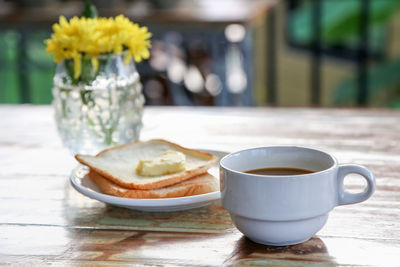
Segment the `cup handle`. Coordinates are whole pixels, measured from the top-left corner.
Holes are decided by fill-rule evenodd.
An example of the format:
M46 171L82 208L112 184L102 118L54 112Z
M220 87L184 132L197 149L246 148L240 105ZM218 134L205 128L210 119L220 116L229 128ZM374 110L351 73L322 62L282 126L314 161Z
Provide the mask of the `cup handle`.
M364 201L368 199L372 195L375 190L376 185L375 178L371 171L363 166L357 165L340 165L338 171L337 177L338 181L338 205L343 205L356 203ZM344 185L344 179L349 173L354 173L359 174L364 177L367 182L367 186L362 193L351 193L345 190Z

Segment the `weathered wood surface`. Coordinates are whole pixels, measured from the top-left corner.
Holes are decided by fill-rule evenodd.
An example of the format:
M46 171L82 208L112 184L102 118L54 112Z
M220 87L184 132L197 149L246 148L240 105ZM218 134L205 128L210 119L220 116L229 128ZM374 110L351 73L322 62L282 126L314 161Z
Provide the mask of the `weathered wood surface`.
M0 217L0 264L110 265L162 265L166 266L277 265L281 266L302 265L400 266L400 112L385 110L276 109L258 108L220 108L150 107L146 109L142 139L164 138L185 146L230 151L256 146L277 145L301 145L318 148L334 154L341 163L356 163L365 165L375 173L377 180L377 189L373 197L364 203L335 208L331 213L327 224L312 240L299 245L283 247L272 247L256 244L248 240L232 226L229 216L218 201L209 206L188 211L168 213L147 213L110 206L88 198L75 191L69 183L68 177L73 167L77 164L67 150L62 147L56 131L51 107L22 106L0 106ZM365 186L361 179L355 176L346 179L346 185L350 190L359 191Z

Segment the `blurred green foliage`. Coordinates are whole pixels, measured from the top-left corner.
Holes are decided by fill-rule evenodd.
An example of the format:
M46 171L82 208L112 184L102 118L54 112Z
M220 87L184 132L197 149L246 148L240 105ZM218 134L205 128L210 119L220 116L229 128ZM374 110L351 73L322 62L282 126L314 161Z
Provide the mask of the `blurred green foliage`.
M368 76L370 105L377 106L383 106L395 108L400 108L400 59L392 60L378 65L370 70ZM347 79L341 83L334 94L333 103L337 105L355 105L357 83L357 79Z
M19 103L19 87L17 74L15 70L16 69L17 55L15 47L16 47L18 37L16 33L12 31L8 31L0 33L0 51L2 51L0 54L0 81L1 79L0 88L0 103Z
M50 35L46 32L35 31L27 33L27 45L26 58L21 59L25 61L29 88L23 88L23 90L29 90L30 98L30 102L34 104L50 104L52 97L51 92L53 76L55 69L55 65L50 55L46 54L44 40ZM21 58L18 54L18 47L21 36L19 32L10 30L0 32L0 77L1 81L0 86L0 103L7 103L12 104L21 102L20 87L21 86L19 73L20 69L18 62Z
M46 104L51 103L52 99L51 89L53 84L53 78L55 71L55 64L51 55L47 54L45 50L44 40L48 38L48 33L44 32L38 32L30 36L30 43L27 51L29 74L29 79L31 99L31 103L36 104Z
M350 46L357 46L360 26L360 18L361 0L321 0L322 25L321 26L323 43L328 45L343 44ZM384 36L384 30L387 24L388 19L397 11L400 6L400 0L370 0L370 29L372 37L370 46L375 47L380 47ZM304 45L311 44L313 35L312 31L311 22L312 14L313 10L312 1L305 1L304 4L292 12L291 17L291 23L288 30L293 38Z
M356 49L359 43L360 27L360 20L361 0L321 0L322 14L322 26L321 24L323 46L331 46L340 45L348 49ZM383 106L400 108L400 58L385 60L374 65L370 70L368 75L369 97L369 104L376 106ZM400 10L400 0L370 0L370 41L369 46L370 52L377 52L384 55L386 40L388 34L387 29L390 18ZM313 1L305 1L302 6L293 11L289 27L289 31L295 41L306 46L312 43L312 36L311 17L313 11L312 4ZM341 82L335 91L332 100L332 104L336 106L345 105L355 105L357 90L357 78L350 78Z

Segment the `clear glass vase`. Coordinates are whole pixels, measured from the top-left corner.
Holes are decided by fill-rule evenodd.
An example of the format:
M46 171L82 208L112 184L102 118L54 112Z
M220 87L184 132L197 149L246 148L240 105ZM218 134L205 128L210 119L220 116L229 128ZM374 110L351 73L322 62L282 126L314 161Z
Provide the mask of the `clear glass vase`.
M90 59L83 59L81 63L81 73L79 78L74 78L74 61L64 61L59 64L54 78L53 95L53 104L55 111L55 118L58 130L64 145L74 154L95 154L108 147L137 140L141 131L144 100L139 75L132 60L127 66L122 55L99 56L97 63Z

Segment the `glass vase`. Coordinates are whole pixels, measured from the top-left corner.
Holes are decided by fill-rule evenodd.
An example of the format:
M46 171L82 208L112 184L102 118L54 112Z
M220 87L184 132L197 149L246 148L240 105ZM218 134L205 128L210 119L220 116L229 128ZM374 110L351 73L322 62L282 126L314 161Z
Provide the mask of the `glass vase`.
M128 64L124 63L123 55L99 56L96 63L91 59L83 59L81 63L81 73L78 78L74 77L74 62L70 60L65 60L59 64L54 78L53 95L53 104L55 111L55 118L59 134L64 145L74 154L89 154L93 155L108 147L138 140L142 124L142 119L144 100L140 78L133 61Z

